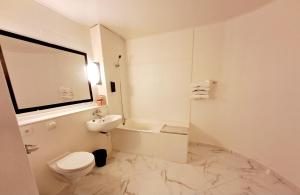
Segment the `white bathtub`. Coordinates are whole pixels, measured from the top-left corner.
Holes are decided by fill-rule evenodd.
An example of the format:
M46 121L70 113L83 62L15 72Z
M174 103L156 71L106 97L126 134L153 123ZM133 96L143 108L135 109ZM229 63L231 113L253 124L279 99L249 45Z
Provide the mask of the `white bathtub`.
M114 150L131 153L147 155L167 160L184 163L187 162L188 136L186 127L174 127L166 125L160 122L140 122L131 120L127 120L125 125L120 125L112 131L112 146Z
M162 122L145 122L129 120L126 120L126 121L125 125L121 124L118 127L118 129L121 129L131 131L136 131L150 133L158 133L164 128L165 124Z

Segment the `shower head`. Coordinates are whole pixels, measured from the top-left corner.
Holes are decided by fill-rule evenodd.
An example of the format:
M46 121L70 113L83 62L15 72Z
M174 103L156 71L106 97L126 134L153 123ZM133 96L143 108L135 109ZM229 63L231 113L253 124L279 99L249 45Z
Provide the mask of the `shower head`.
M116 65L115 63L115 67L117 68L121 67L120 66L119 62L122 56L123 55L119 55L118 57L118 61Z

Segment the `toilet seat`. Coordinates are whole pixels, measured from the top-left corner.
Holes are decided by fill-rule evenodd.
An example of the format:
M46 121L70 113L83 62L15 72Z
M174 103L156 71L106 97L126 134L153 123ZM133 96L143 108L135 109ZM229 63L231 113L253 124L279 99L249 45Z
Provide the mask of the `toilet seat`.
M69 172L78 171L86 168L92 164L94 164L94 155L88 152L73 152L62 158L57 161L56 164L57 168L61 171L65 172Z

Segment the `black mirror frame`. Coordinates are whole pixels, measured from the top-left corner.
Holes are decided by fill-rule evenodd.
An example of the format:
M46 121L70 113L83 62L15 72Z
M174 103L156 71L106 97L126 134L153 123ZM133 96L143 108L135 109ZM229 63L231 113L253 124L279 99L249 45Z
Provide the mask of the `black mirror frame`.
M90 98L88 99L62 103L52 104L34 107L26 108L18 108L18 107L16 99L11 82L5 61L2 50L0 44L0 59L1 65L3 69L6 80L10 94L11 98L16 114L18 114L35 111L64 106L82 103L91 102L93 101L93 98L91 84L89 80L88 81L89 90L90 94ZM86 53L75 50L61 46L53 44L39 40L28 37L10 32L6 31L0 29L0 35L6 36L8 37L17 39L41 45L48 47L54 48L60 50L69 52L81 55L84 57L86 66L88 65L87 59L87 55Z

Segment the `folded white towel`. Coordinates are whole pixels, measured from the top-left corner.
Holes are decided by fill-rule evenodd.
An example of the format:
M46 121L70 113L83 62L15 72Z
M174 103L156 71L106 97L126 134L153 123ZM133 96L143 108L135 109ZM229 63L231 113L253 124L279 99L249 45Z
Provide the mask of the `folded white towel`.
M198 87L196 86L205 87L210 87L212 83L212 81L210 80L207 80L203 81L193 82L191 85L191 87Z
M194 92L191 94L196 95L207 95L210 93L207 91L196 91L198 92Z
M189 97L192 99L209 99L210 96L208 95L193 95Z
M192 92L199 91L210 91L210 88L208 87L202 87L198 86L200 87L194 87L192 88Z

